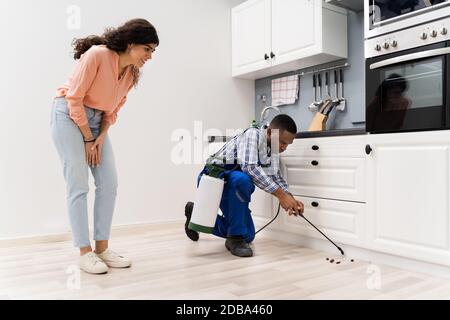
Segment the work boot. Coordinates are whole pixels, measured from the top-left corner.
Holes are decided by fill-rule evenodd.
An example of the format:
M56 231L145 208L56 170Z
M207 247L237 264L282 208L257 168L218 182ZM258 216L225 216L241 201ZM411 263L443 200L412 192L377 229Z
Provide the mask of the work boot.
M186 218L185 227L185 232L189 239L190 239L193 241L198 241L199 237L199 233L197 231L189 229L188 226L191 219L194 203L192 202L187 202L187 204L185 206L185 214Z
M249 244L245 241L243 237L228 237L226 240L225 245L228 250L234 255L240 257L249 257L253 256L253 252Z

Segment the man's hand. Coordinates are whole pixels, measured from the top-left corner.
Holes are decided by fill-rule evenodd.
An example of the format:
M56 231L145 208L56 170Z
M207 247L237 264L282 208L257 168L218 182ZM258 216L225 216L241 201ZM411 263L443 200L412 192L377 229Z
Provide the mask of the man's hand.
M284 208L282 202L280 199L280 203L284 209L288 212L289 215L296 215L294 216L302 215L304 210L304 206L302 202L295 199L292 195L286 193L286 197L285 201L283 198L284 204L285 202L285 206Z
M302 214L303 214L304 210L304 204L300 201L298 200L294 200L297 202L297 206L299 210L299 213Z
M288 194L281 190L281 188L276 191L273 194L279 199L281 207L288 212L289 215L293 215L298 216L298 215L303 213L304 207L303 203L295 199L292 195Z

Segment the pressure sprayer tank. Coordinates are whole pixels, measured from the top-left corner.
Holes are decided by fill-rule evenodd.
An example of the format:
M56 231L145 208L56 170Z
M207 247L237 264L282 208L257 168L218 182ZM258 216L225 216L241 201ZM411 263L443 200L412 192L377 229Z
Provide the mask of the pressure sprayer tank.
M209 176L205 174L201 178L197 191L193 210L190 222L188 226L189 229L205 233L213 233L215 223L219 210L222 194L224 187L224 180L219 178Z

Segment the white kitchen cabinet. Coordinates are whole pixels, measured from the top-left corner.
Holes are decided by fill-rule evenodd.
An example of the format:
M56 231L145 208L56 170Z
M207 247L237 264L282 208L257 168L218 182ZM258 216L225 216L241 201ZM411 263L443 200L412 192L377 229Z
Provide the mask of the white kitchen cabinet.
M305 216L338 244L351 245L366 259L372 259L378 263L390 264L423 272L450 267L450 132L446 130L436 131L320 138L296 139L282 156L282 169L295 197L305 204ZM295 239L291 235L299 235L298 241L303 245L319 248L322 237L314 228L298 217L289 217L284 212L273 227L280 237ZM311 168L310 163L315 159L319 164ZM277 201L273 201L272 212Z
M431 132L367 135L367 143L372 150L367 158L367 202L368 212L367 227L368 243L371 249L424 261L446 265L450 265L450 189L449 185L450 177L450 133L446 131L435 131Z
M270 10L271 0L250 0L232 9L232 44L233 74L246 73L267 68L271 63L269 57L271 50L271 29L270 31L271 21Z
M344 158L332 157L328 158L317 156L315 157L286 157L283 162L283 167L289 180L290 192L294 194L316 197L334 199L350 201L365 202L365 158Z
M361 247L365 247L366 191L365 175L366 177L364 149L365 145L365 135L354 136L298 139L282 154L281 167L284 176L289 185L290 192L297 198L303 202L305 206L304 215L311 221L340 243L349 244ZM278 225L282 230L309 237L322 238L323 236L301 219L283 214Z
M303 202L304 206L304 216L321 230L335 241L346 244L362 247L365 241L365 204L361 203L346 201L341 201L318 198L295 196L295 198ZM283 230L314 238L324 239L322 235L305 221L303 218L289 215L283 212L280 218Z
M335 137L319 138L297 139L293 143L282 156L282 160L281 167L289 185L291 193L302 196L326 198L330 199L361 202L365 202L365 156L364 151L365 141L364 136L348 136L346 137Z
M255 186L255 191L252 195L251 200L249 207L252 212L252 216L255 218L255 222L258 226L266 223L275 216L276 212L273 208L272 202L276 200L274 196L262 190Z
M249 0L232 9L232 76L247 79L255 79L333 61L347 58L347 12L343 9L323 3L322 0Z
M305 138L295 139L293 143L288 147L286 151L281 154L282 159L293 157L310 157L317 158L315 157L328 158L332 157L343 158L365 158L365 152L364 148L366 140L365 139L365 135L352 135L350 136L335 136L327 137Z
M316 35L313 31L320 27L321 21L316 17L316 13L322 11L322 8L313 1L303 0L304 1L292 0L272 0L272 50L276 55L274 61L279 64L295 60L299 51L313 50L316 43Z

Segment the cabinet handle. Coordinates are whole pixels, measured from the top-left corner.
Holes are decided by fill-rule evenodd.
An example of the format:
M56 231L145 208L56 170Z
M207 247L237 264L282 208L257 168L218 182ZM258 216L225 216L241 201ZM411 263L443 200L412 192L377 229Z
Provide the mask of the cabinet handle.
M268 60L269 58L268 54L266 53L265 52L264 59L264 60Z
M271 51L270 56L272 59L275 57L275 54L272 52Z
M319 205L319 203L317 202L312 202L311 205L313 207L318 207Z
M319 150L319 146L315 145L313 145L312 148L312 150L316 151Z
M314 166L316 166L320 163L318 161L314 160L310 163Z
M365 148L365 151L368 156L372 151L372 149L370 145L368 143Z

